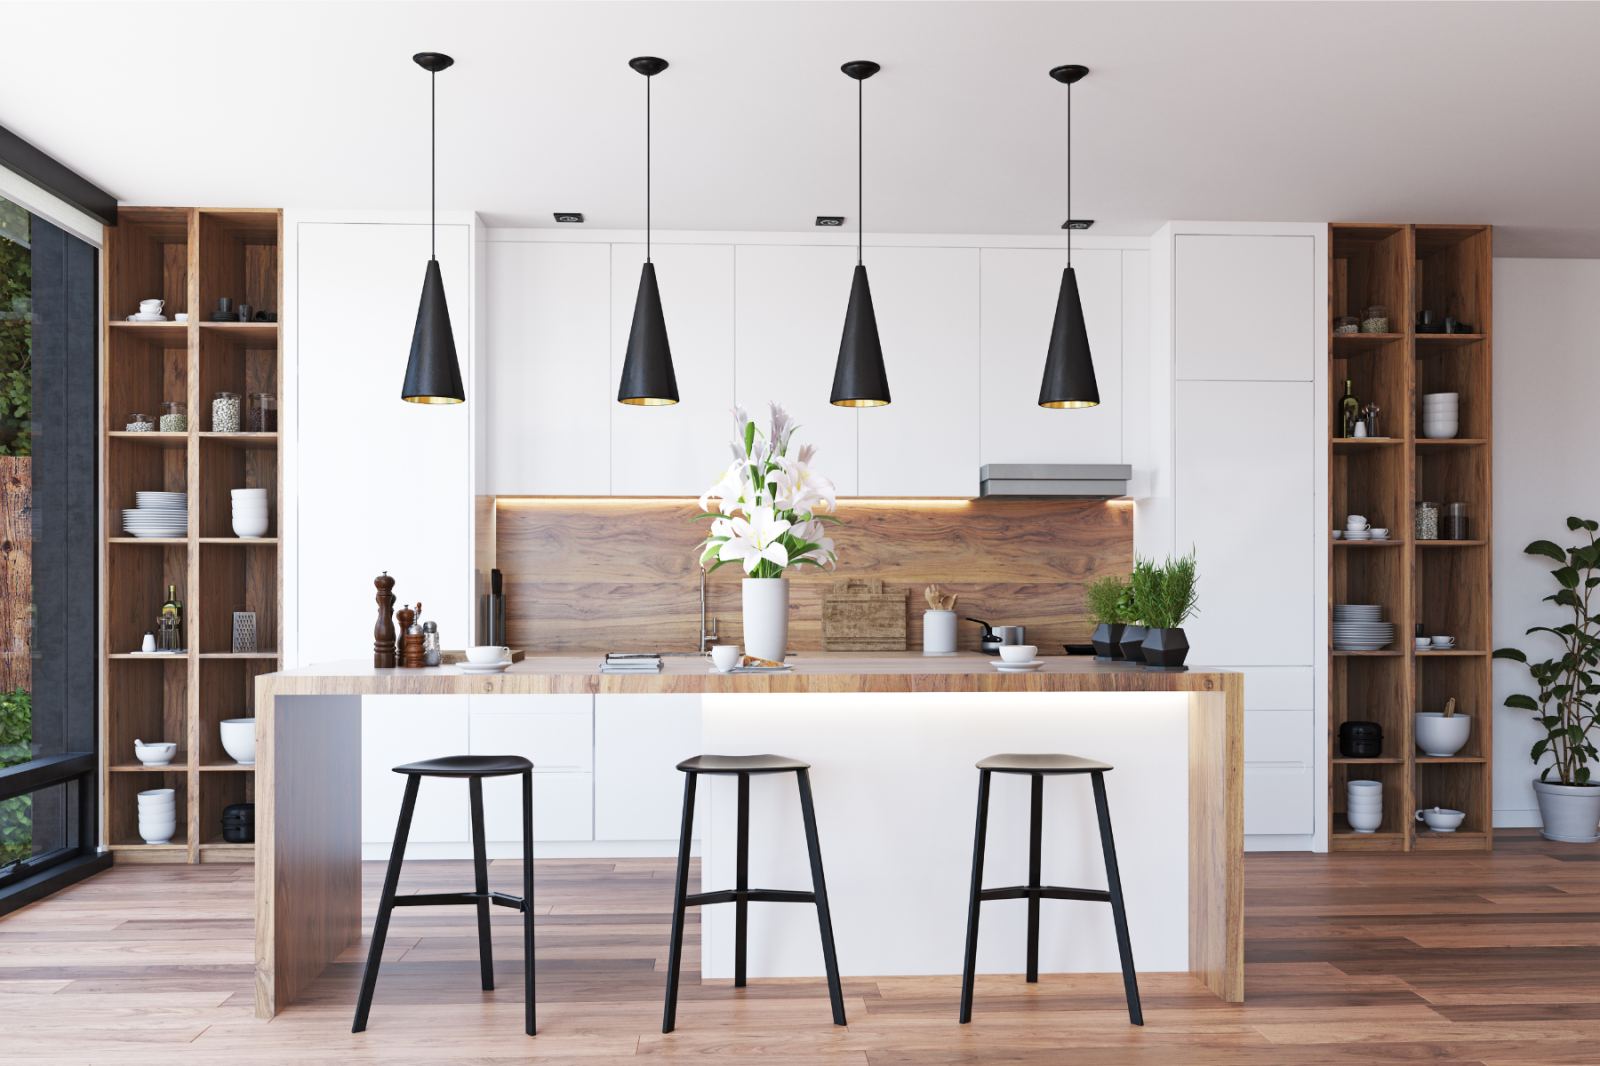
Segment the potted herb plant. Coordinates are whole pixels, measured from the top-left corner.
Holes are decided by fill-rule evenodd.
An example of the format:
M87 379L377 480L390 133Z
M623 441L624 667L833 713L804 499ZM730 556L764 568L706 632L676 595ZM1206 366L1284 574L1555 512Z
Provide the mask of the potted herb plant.
M746 574L741 592L744 654L782 664L786 652L789 603L787 569L804 565L831 566L835 560L833 540L823 535L823 521L840 522L833 516L816 512L836 510L836 494L832 482L810 466L816 446L803 444L790 453L791 438L797 426L782 406L771 402L769 432L764 438L743 407L733 409L739 437L731 443L734 460L699 500L702 513L694 517L713 519L711 535L702 543L700 565L710 571L730 562L741 562Z
M1184 662L1190 648L1181 624L1197 611L1197 566L1195 553L1176 559L1169 557L1164 566L1158 566L1150 559L1136 559L1130 582L1135 611L1148 628L1140 647L1148 670L1185 670Z
M1560 656L1533 663L1517 648L1496 649L1492 656L1524 663L1538 689L1538 695L1512 694L1503 705L1532 712L1548 734L1533 745L1530 754L1536 765L1548 755L1552 760L1533 782L1541 814L1545 839L1586 844L1600 841L1600 785L1591 780L1590 763L1600 758L1591 736L1596 727L1596 695L1600 695L1600 619L1591 613L1591 596L1600 582L1600 546L1595 535L1600 523L1568 517L1569 531L1582 531L1589 543L1565 549L1549 540L1534 541L1524 549L1526 554L1548 557L1560 564L1551 571L1560 588L1543 599L1569 611L1570 621L1555 627L1535 626L1526 633L1546 632L1561 642Z
M1089 616L1098 624L1090 640L1096 651L1096 661L1117 661L1123 658L1120 647L1126 625L1132 613L1131 593L1126 578L1120 575L1107 575L1093 580L1085 588L1085 603Z

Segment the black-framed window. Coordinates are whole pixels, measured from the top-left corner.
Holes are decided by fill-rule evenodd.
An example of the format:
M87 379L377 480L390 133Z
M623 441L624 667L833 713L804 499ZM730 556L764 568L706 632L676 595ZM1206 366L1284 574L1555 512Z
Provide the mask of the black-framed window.
M97 702L97 575L98 252L92 246L7 200L0 200L0 914L109 864L109 855L97 856L95 782Z

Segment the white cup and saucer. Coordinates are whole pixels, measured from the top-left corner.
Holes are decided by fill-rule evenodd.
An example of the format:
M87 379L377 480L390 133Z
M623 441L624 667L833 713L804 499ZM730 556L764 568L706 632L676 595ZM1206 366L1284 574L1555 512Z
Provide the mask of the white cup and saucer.
M1454 646L1455 642L1453 637L1449 636L1432 636L1430 642L1433 650L1449 650Z
M712 664L712 672L725 673L731 672L741 663L740 646L736 645L713 645L706 653L706 657Z
M998 650L1000 659L994 665L1002 672L1029 672L1040 669L1044 664L1043 660L1037 658L1037 645L1001 645Z
M1389 539L1389 529L1385 528L1369 528L1370 539L1380 541Z
M139 312L129 317L128 321L167 321L163 313L164 301L157 299L140 301Z
M483 645L465 648L466 661L458 664L463 674L491 674L504 672L511 664L509 648L502 646Z

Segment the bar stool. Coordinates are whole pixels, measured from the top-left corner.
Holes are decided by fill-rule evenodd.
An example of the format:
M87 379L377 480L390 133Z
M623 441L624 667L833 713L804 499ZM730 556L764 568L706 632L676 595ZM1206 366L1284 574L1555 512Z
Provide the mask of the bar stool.
M662 1033L674 1031L686 907L732 902L736 905L734 987L746 987L747 910L749 901L811 903L816 905L834 1023L843 1026L846 1022L808 772L809 763L773 755L737 756L699 755L676 764L686 777L664 1020ZM748 887L749 781L752 774L796 773L813 883L814 892L756 889ZM700 774L737 775L738 781L736 888L692 894L686 893L697 779Z
M535 1034L535 988L534 971L532 762L519 756L453 756L415 762L393 768L408 777L359 996L352 1032L365 1031L392 911L395 907L476 904L482 990L494 990L489 913L490 904L516 909L524 915L525 1031L530 1036ZM423 777L468 778L474 863L475 887L473 892L419 894L397 897L396 890L420 782ZM482 778L522 774L523 898L489 891L482 793Z
M971 1021L980 907L985 900L1028 899L1027 956L1027 982L1037 982L1040 899L1105 901L1111 903L1131 1024L1143 1025L1141 1008L1103 778L1113 766L1064 754L1001 754L977 762L980 773L974 855L959 1023ZM1095 801L1109 890L1052 887L1041 885L1043 787L1045 775L1073 775L1089 773ZM986 890L982 885L991 773L1025 774L1031 777L1029 885Z

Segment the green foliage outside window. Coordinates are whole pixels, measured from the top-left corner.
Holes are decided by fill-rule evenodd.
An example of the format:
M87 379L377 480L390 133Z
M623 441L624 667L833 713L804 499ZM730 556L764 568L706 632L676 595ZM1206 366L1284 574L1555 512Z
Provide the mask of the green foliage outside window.
M19 688L9 693L0 693L0 769L31 760L31 695ZM0 801L0 868L30 857L32 846L31 794Z
M0 456L25 456L31 454L31 332L33 319L31 278L30 217L26 210L0 198Z

